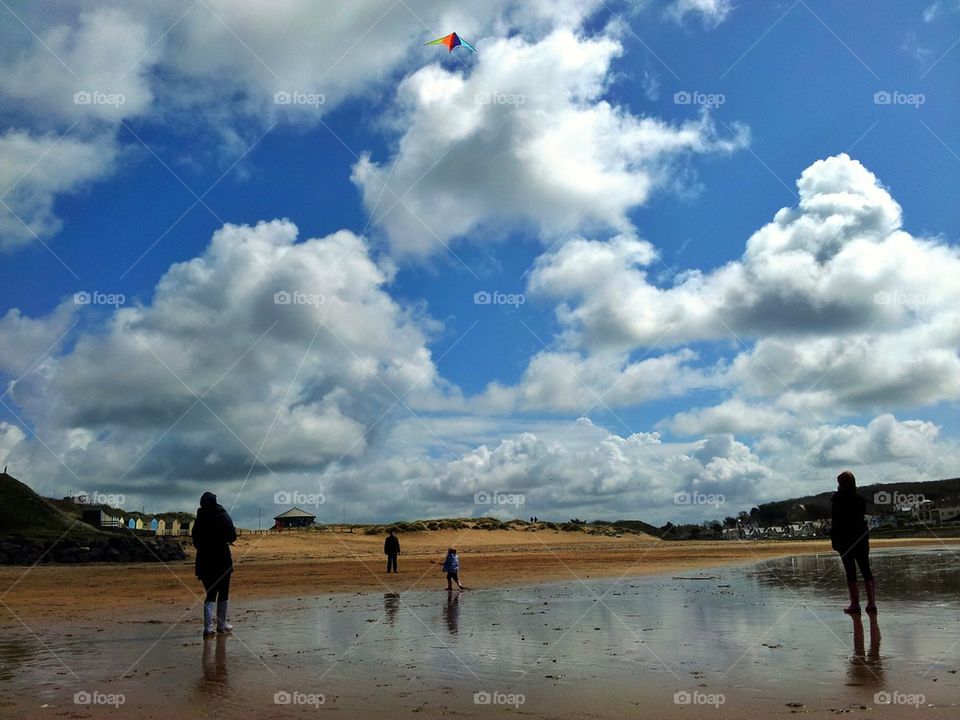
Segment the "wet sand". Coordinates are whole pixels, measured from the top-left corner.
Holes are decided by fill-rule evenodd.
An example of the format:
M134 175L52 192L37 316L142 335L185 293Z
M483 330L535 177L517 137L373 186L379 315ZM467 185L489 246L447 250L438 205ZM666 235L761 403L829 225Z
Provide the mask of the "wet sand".
M835 554L821 553L642 577L573 580L518 587L482 588L449 595L431 580L429 587L252 600L237 598L234 635L204 642L198 637L196 609L182 603L178 608L91 614L88 621L22 623L5 619L0 647L0 717L316 717L319 712L340 717L500 717L505 713L534 718L755 718L804 717L955 718L960 714L960 580L959 547L875 551L881 608L876 624L842 614L846 591ZM84 704L85 699L119 704Z
M400 575L385 575L383 536L331 533L299 533L241 536L233 550L236 571L234 577L235 596L242 602L256 599L313 596L322 593L369 591L393 592L432 589L445 584L439 565L448 546L460 548L465 583L480 588L526 585L569 580L629 577L748 562L787 555L831 552L827 541L695 542L667 542L643 535L625 535L619 538L551 531L523 532L512 531L452 530L401 535ZM181 563L143 564L40 565L35 567L0 566L0 629L17 617L31 623L85 619L92 613L114 613L136 610L179 612L198 599L201 588L194 575L192 559ZM933 539L873 540L874 547L940 546L941 541Z

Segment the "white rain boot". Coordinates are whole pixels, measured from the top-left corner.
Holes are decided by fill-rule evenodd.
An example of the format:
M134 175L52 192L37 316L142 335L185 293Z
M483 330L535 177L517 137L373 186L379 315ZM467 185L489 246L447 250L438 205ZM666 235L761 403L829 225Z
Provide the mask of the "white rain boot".
M203 609L203 614L204 626L203 633L204 637L214 636L216 633L214 623L214 619L215 603L211 601L209 602L204 602Z
M219 601L217 604L217 632L222 633L231 632L234 627L227 622L227 614L229 601Z

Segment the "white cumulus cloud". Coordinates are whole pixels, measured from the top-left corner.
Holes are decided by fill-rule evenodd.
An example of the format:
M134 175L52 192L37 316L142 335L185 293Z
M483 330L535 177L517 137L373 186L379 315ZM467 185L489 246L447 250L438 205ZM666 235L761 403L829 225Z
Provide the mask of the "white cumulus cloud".
M490 40L469 72L430 65L405 78L397 92L402 133L397 154L379 163L366 155L354 166L353 176L373 217L373 227L382 228L396 253L429 254L462 236L482 229L485 237L531 222L545 238L563 235L586 225L630 230L629 210L646 202L652 191L673 182L675 165L689 154L728 153L745 145L748 132L739 126L735 137L721 137L707 116L680 124L636 115L603 99L613 61L623 50L611 36L583 37L568 29L560 29L533 43L520 37Z

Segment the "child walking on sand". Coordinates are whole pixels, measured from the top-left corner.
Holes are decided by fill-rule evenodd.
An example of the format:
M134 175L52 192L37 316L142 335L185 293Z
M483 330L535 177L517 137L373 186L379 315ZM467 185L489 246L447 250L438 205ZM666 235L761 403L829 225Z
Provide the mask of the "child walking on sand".
M460 582L459 577L460 564L456 548L449 548L441 569L446 573L448 584L448 591L452 589L452 583L455 582L460 590L464 589Z

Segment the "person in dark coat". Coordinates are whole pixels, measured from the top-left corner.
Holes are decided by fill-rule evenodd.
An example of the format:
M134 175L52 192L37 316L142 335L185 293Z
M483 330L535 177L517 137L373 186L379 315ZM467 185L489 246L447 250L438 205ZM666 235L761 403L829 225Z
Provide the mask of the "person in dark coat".
M398 538L394 535L394 531L390 529L388 536L385 540L384 545L384 552L387 557L387 573L391 573L391 568L394 573L398 573L397 564L397 557L400 553L400 546Z
M230 582L233 568L230 546L237 538L233 522L225 508L218 504L216 495L206 491L202 496L192 532L192 541L196 551L195 571L206 592L203 615L204 621L204 637L231 631L233 627L227 621ZM214 626L214 611L216 615L216 630Z
M840 554L848 585L850 604L844 611L849 614L857 614L861 613L857 575L857 566L863 576L867 597L866 612L876 613L874 578L870 567L869 554L869 532L865 518L866 502L857 492L855 476L850 472L845 470L837 476L838 488L831 499L831 526L830 535L832 548Z

